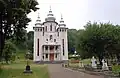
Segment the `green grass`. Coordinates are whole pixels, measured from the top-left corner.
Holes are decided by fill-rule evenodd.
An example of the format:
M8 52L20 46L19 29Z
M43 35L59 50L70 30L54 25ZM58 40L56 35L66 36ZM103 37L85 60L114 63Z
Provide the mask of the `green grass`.
M82 59L84 60L80 60L81 63L82 61L84 65L90 64L91 62L91 60L89 59ZM69 63L69 66L74 67L79 67L79 63Z
M24 74L23 72L25 68L26 64L26 62L24 61L20 61L16 62L14 64L6 65L2 65L1 69L2 67L2 70L0 70L0 78L49 78L49 74L47 69L47 65L42 65L32 64L34 63L30 62L30 65L33 72L33 74Z
M82 64L86 64L84 65L89 64L91 63L91 60L89 59L84 59L80 61L84 63Z

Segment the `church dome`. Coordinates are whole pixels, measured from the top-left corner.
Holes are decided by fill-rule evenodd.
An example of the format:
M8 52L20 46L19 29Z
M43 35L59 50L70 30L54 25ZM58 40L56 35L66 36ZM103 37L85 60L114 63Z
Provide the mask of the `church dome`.
M66 24L64 22L62 15L61 14L61 19L59 25L60 26L62 27L63 25L65 28Z
M39 14L38 13L38 17L36 21L35 26L41 26L42 25Z
M45 21L53 21L53 22L57 19L53 16L55 15L53 14L50 6L50 10L48 14L47 15L47 19L46 17Z

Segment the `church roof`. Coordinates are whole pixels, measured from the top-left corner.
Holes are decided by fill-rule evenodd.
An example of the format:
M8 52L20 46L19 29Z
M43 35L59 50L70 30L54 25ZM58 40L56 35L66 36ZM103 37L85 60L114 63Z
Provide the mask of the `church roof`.
M36 21L35 26L41 26L42 25L41 20L38 12L38 16Z
M45 21L55 21L56 19L54 16L53 12L52 14L51 6L48 14L47 13L47 18L45 18Z

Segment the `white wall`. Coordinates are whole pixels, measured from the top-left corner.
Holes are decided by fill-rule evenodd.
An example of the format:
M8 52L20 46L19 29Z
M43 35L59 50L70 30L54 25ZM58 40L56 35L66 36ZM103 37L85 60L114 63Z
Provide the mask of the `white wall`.
M44 32L44 37L43 35L43 31L34 31L34 61L41 61L42 59L42 55L43 57L42 53L43 51L42 50L42 46L46 44L50 44L53 45L54 44L61 45L60 48L61 53L60 57L61 55L61 60L68 60L68 44L67 35L67 31L61 32L63 31L59 32L59 36L56 34L58 34L56 31L55 33L55 28L54 28L56 25L56 23L52 23L53 28L52 26L53 30L52 28L53 31L50 31L50 27L51 23L45 23L44 26L47 26L47 32ZM37 40L39 37L39 56L37 56ZM65 52L63 57L63 52L62 39L64 39L64 50L65 48L64 52ZM53 42L50 41L49 38L50 40L50 35L54 36L53 37ZM48 43L45 42L47 42L46 39L48 39ZM54 39L56 39L56 42L54 42ZM45 27L44 30L46 30ZM46 61L48 60L47 58ZM57 58L56 60L58 60Z

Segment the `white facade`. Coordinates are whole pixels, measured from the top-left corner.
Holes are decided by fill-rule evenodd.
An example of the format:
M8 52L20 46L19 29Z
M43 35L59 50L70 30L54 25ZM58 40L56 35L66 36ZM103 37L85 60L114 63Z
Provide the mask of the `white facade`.
M34 32L34 51L33 56L34 61L62 61L66 60L64 61L68 60L68 47L67 32L66 23L65 25L63 19L61 16L61 20L59 24L55 21L56 19L52 13L51 9L50 8L49 15L48 13L46 20L45 18L45 22L41 23L40 17L38 15L38 18L34 27L33 26Z

